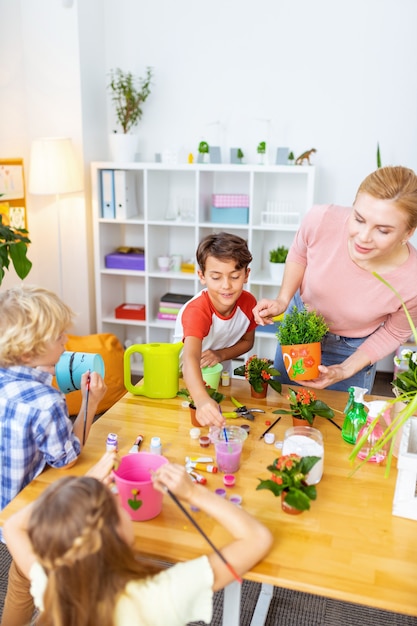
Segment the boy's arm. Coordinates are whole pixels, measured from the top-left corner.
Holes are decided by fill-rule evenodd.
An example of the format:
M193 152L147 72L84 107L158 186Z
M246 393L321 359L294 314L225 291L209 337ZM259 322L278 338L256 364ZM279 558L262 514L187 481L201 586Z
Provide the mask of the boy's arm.
M208 349L201 354L201 367L213 366L224 361L236 358L250 351L254 345L255 329L254 329L244 334L240 340L233 345L229 347L217 350Z
M224 426L224 419L220 413L217 403L210 398L206 390L201 371L201 356L202 340L196 337L189 336L184 339L183 357L183 366L182 368L184 380L197 411L196 417L202 426L214 425L220 427Z

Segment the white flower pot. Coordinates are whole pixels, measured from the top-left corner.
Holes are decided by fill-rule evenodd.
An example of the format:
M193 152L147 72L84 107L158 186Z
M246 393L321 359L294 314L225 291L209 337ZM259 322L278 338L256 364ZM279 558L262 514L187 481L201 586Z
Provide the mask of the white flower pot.
M109 138L110 157L113 162L134 162L136 156L138 141L138 135L119 133L112 133Z
M269 264L270 270L270 275L272 279L275 283L280 285L282 283L285 266L285 263L274 263L270 262Z

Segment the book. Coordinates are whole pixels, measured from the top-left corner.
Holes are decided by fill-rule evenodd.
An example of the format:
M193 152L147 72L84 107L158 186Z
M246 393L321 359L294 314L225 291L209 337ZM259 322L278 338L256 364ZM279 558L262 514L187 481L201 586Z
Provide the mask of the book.
M115 215L116 219L127 219L137 214L135 186L135 172L123 170L114 170L114 185L115 207Z
M177 315L180 310L181 307L172 307L160 306L159 308L159 312L163 313L167 313Z
M107 170L103 169L100 173L101 177L101 214L103 218L108 218L115 219L115 206L114 183L114 170Z
M193 297L189 295L172 293L169 292L160 297L160 304L164 303L163 306L165 306L165 303L169 303L169 306L175 306L179 304L181 306Z
M158 312L157 317L159 319L164 320L168 320L175 321L177 317L177 314L173 314L167 313Z

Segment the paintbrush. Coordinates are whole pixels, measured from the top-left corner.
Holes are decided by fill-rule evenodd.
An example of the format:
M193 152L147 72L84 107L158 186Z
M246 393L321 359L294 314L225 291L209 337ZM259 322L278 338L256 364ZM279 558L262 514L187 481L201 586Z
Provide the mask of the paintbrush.
M281 417L280 415L260 436L259 439L262 439L265 435L266 434L280 421Z
M85 407L84 414L83 435L83 445L85 445L86 433L87 414L88 412L88 403L89 399L90 383L91 379L90 374L90 370L88 370L88 374L86 386L86 394Z
M189 520L208 543L216 554L220 557L233 576L239 583L243 582L241 577L237 573L231 565L225 558L219 550L212 542L203 530L193 518L178 499L167 487L166 492L182 511Z

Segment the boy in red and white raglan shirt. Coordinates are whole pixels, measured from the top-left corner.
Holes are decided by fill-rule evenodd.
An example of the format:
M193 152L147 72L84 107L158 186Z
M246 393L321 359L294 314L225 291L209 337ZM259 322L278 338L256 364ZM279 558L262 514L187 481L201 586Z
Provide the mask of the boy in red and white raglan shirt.
M196 417L202 426L213 425L220 427L224 425L224 419L220 413L217 403L208 396L200 369L222 363L224 368L230 370L231 360L251 350L253 346L256 325L252 311L257 302L254 296L244 289L250 271L248 266L252 258L245 239L229 233L210 234L202 240L197 249L196 256L199 268L198 273L201 283L205 288L185 304L181 309L177 317L174 341L183 341L182 364L183 377L197 410Z

